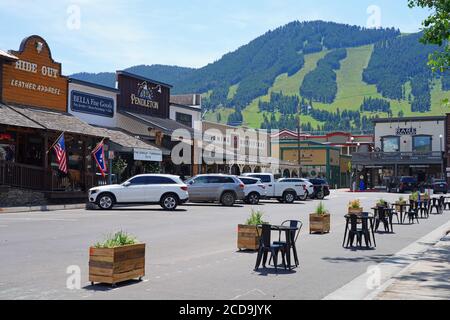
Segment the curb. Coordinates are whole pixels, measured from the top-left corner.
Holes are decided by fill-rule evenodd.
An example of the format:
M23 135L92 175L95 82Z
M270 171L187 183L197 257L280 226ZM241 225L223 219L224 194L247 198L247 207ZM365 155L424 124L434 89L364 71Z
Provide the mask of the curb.
M321 300L372 300L377 296L391 284L395 278L415 264L417 260L417 255L423 254L430 249L430 246L434 246L446 237L447 233L450 228L450 220L425 236L406 247L391 257L376 265L372 266L378 268L381 277L379 286L372 288L368 288L368 283L373 275L369 272L362 274L340 288L326 296Z
M19 207L14 207L0 208L0 214L15 213L35 212L46 211L72 210L77 209L88 209L88 205L85 203L81 204L77 204L57 205L45 205L41 206Z

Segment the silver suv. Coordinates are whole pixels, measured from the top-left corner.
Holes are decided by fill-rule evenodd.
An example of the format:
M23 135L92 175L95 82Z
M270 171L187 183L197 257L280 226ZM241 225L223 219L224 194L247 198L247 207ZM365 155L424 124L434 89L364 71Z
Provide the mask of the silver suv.
M186 183L188 187L189 199L192 202L219 202L225 206L233 206L237 200L244 200L245 196L244 189L245 185L237 177L229 175L211 174L205 175L198 175L187 181Z

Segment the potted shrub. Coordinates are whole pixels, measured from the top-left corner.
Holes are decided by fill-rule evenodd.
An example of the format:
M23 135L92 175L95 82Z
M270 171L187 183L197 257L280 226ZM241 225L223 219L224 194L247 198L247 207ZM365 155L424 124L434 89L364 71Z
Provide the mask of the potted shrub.
M247 249L248 250L259 250L259 244L260 238L258 235L257 225L267 224L262 220L263 214L261 211L257 210L256 211L252 209L250 217L247 220L245 224L238 225L238 233L237 246L239 250Z
M383 199L379 199L377 203L377 206L380 207L387 207L388 204L387 201L386 201Z
M410 198L409 199L417 202L419 198L419 192L413 192L410 196Z
M360 200L358 199L357 199L350 202L348 208L348 213L351 214L361 215L363 211L363 209L361 206Z
M330 215L329 213L326 209L323 203L324 202L320 202L316 209L314 213L310 214L310 234L315 232L319 232L323 234L325 233L329 233L330 231Z
M402 196L401 195L396 203L395 202L396 207L396 211L399 212L400 210L400 205L402 205L406 204L406 201L404 197Z
M90 248L89 257L89 280L93 286L96 283L103 283L110 284L114 286L118 283L138 278L140 281L145 274L145 244L139 242L133 237L121 231L113 235L109 235L103 242L96 244Z

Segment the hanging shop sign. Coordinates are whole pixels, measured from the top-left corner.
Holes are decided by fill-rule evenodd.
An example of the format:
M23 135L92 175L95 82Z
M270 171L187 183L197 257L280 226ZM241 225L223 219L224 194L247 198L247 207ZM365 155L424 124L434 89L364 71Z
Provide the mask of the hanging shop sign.
M164 118L169 118L169 108L170 86L162 84L124 72L118 72L117 74L119 94L117 104L119 109L128 111L140 114L144 114Z
M162 160L162 151L160 150L156 150L144 149L134 148L134 160L142 161L146 161L161 162Z
M397 128L396 131L396 135L400 136L409 135L417 135L417 129L415 128Z
M81 92L77 91L72 91L70 95L70 107L72 111L84 113L101 116L113 118L114 116L114 100L110 98L95 95Z
M17 61L4 64L3 70L2 91L2 100L6 103L15 103L30 106L42 107L62 111L66 111L67 107L67 88L68 78L61 75L61 64L54 61L51 54L50 48L44 39L38 36L32 36L23 40L18 51L11 51L11 53L19 58Z

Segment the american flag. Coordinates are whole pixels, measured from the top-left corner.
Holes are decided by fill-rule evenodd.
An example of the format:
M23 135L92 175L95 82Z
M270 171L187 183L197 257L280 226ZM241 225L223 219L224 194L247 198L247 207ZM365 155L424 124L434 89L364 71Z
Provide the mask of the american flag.
M59 170L62 172L67 174L68 170L67 164L67 160L65 144L64 134L62 134L57 141L53 147L55 151L57 159L57 161L59 165Z

